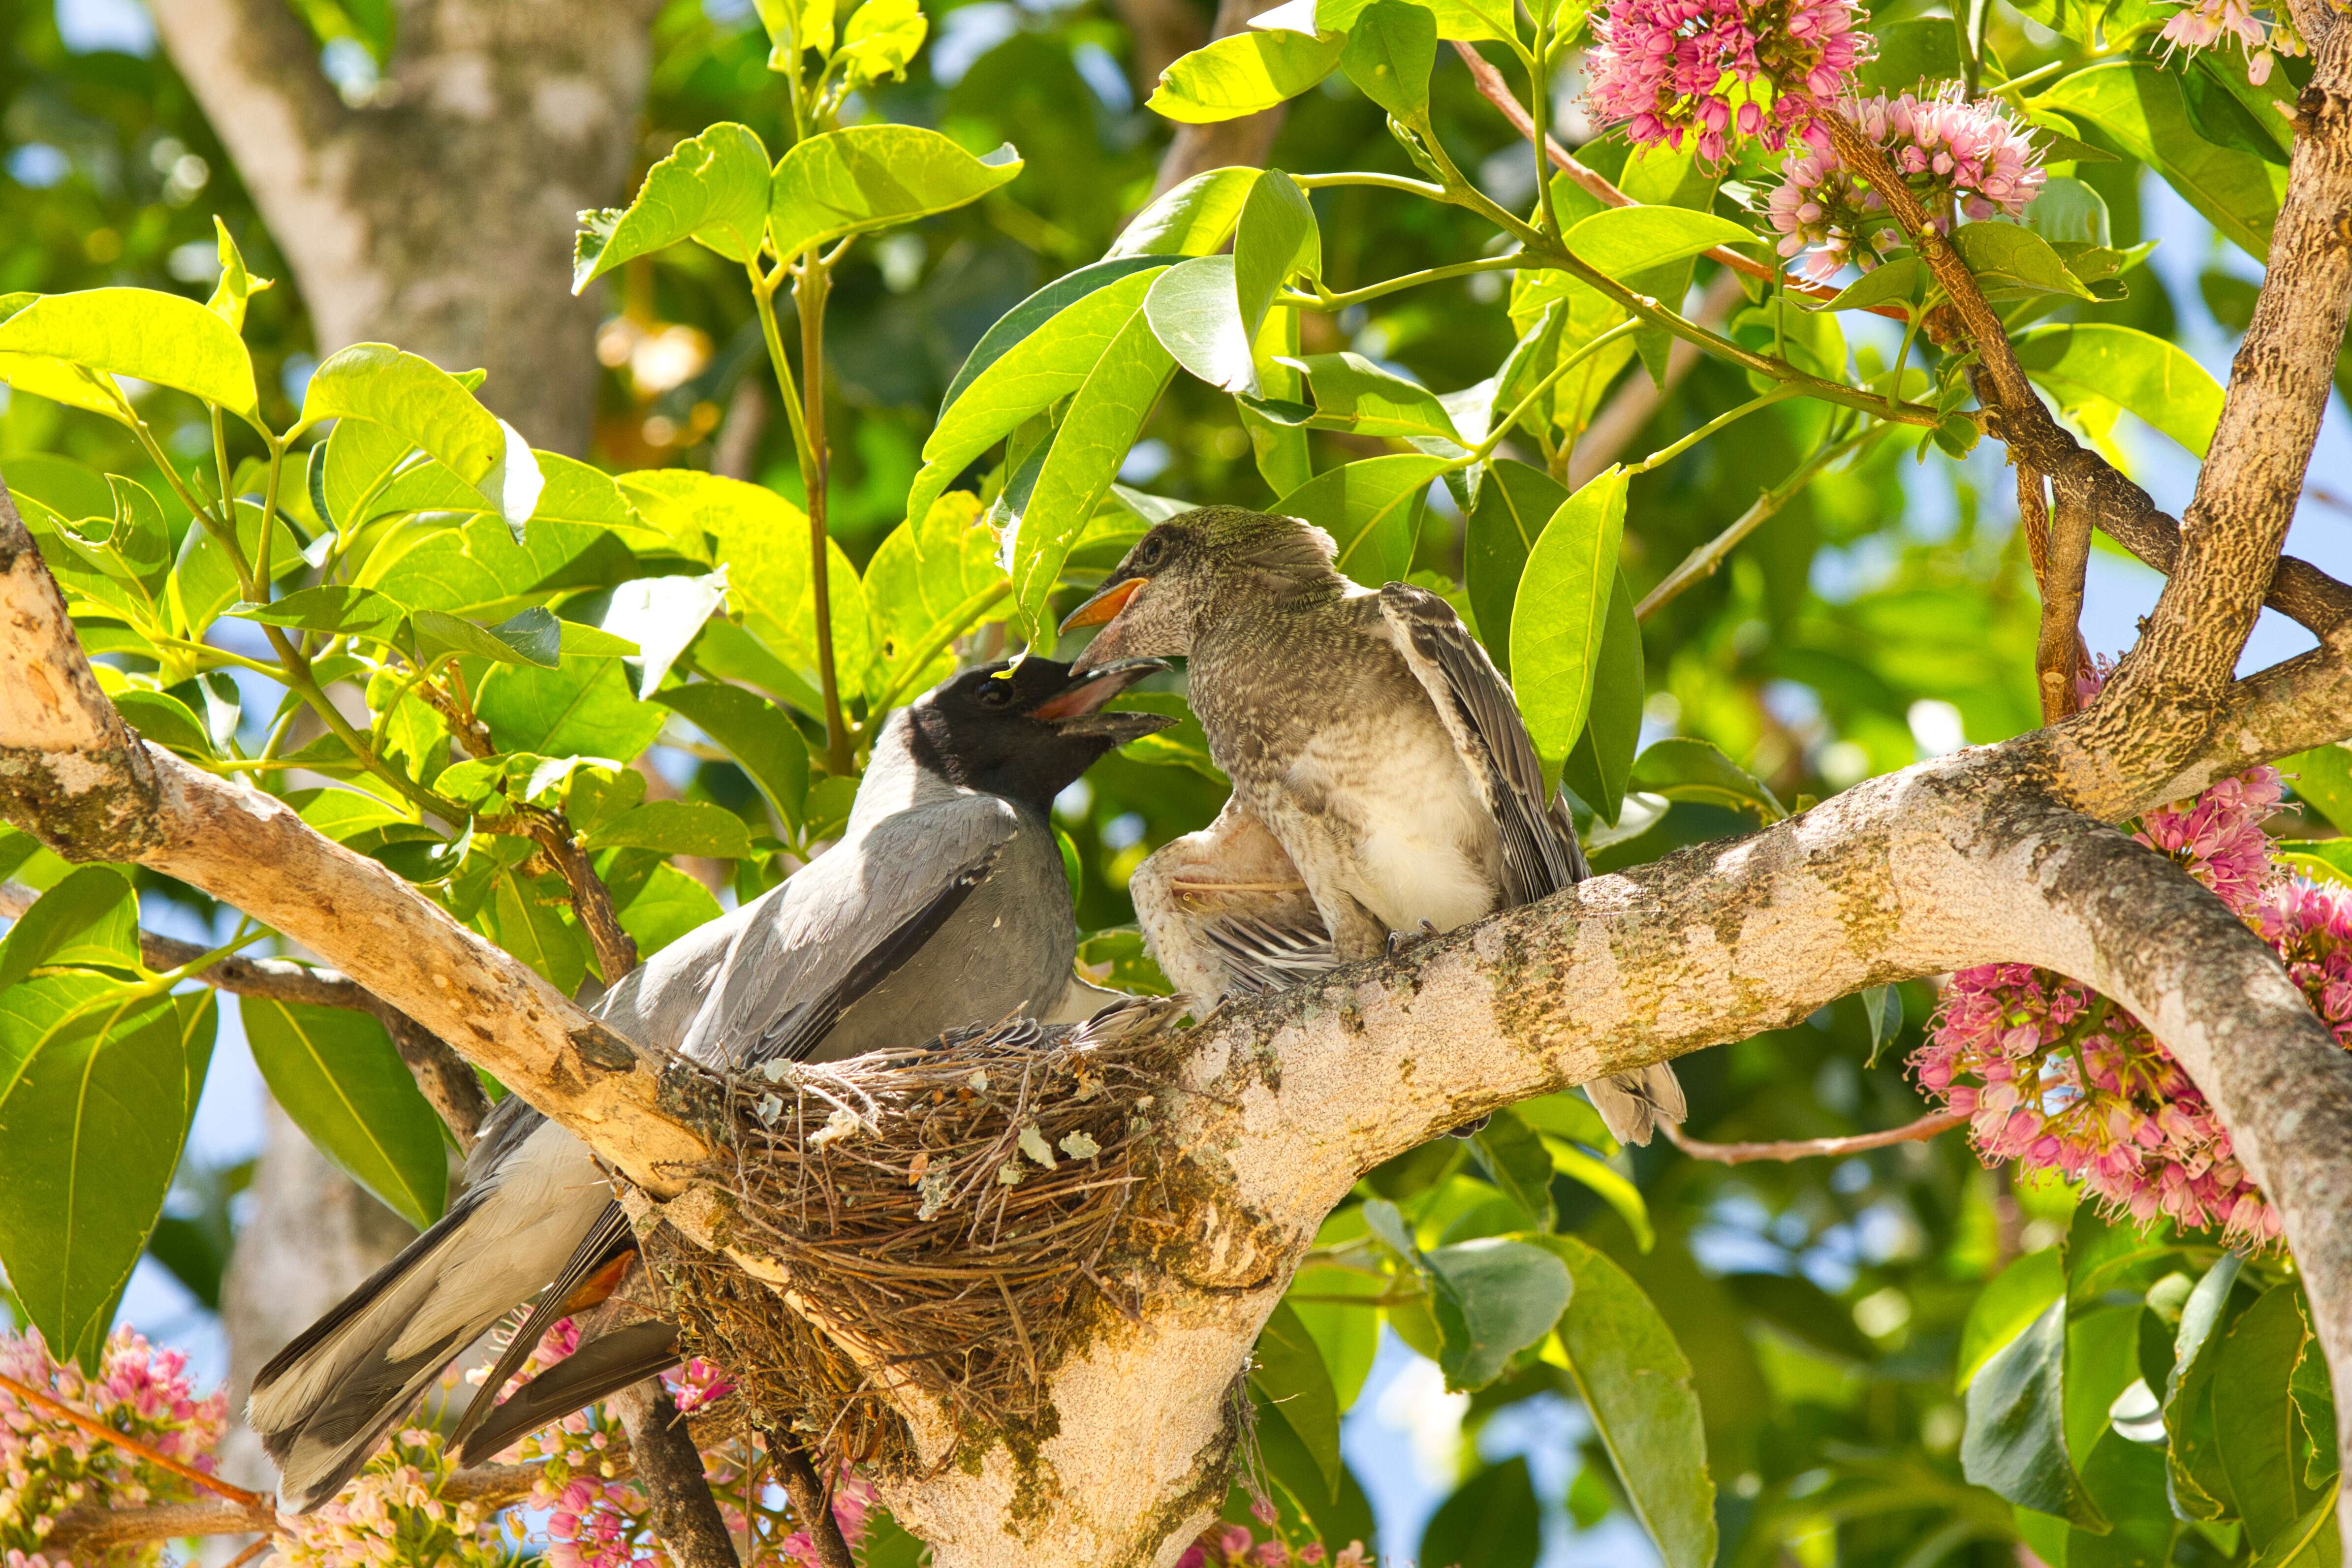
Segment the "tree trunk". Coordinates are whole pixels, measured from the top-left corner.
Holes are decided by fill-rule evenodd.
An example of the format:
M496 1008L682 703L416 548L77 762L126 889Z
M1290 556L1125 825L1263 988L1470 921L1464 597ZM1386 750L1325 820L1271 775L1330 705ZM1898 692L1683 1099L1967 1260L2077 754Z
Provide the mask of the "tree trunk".
M236 163L306 301L321 354L358 341L389 341L453 370L486 368L485 400L539 446L578 456L588 445L598 371L592 342L600 308L569 289L576 212L625 199L647 73L653 0L404 0L394 61L367 103L349 106L320 72L318 42L283 0L155 0L161 36Z

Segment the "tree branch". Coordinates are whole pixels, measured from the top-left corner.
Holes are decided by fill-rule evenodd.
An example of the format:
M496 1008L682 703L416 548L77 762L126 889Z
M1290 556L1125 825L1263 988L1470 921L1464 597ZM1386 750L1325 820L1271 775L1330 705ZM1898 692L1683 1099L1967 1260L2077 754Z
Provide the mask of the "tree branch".
M1837 1157L1913 1142L1925 1142L1968 1122L1969 1117L1957 1112L1937 1110L1896 1128L1864 1134L1803 1140L1768 1142L1709 1142L1687 1136L1680 1127L1669 1121L1659 1124L1671 1142L1689 1157L1726 1164L1763 1162L1786 1162L1816 1157Z
M706 1477L702 1458L683 1417L657 1378L648 1378L609 1395L606 1402L627 1432L636 1480L646 1488L651 1506L654 1533L680 1568L739 1568L739 1558Z
M1257 113L1210 124L1180 124L1161 159L1151 195L1154 199L1194 175L1222 166L1263 166L1285 119L1286 107L1278 105ZM1224 37L1244 27L1251 17L1270 7L1277 0L1220 0L1211 37Z

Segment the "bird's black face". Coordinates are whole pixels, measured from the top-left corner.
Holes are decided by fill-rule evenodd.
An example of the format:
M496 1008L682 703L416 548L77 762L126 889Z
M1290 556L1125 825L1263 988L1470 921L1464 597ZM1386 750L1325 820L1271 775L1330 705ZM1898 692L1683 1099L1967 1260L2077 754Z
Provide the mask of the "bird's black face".
M1069 665L1033 655L1015 665L1002 662L961 672L916 700L910 715L916 753L920 763L961 786L988 792L1047 812L1055 796L1111 749L1174 724L1172 717L1139 712L1104 713L1103 707L1137 680L1169 668L1158 659L1131 659L1075 674Z

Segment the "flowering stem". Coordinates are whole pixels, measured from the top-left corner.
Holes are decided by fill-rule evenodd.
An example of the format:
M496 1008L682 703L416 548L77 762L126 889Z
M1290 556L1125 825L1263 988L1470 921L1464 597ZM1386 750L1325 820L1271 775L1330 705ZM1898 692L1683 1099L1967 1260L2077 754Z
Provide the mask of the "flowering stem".
M1968 1122L1968 1116L1955 1111L1937 1111L1894 1129L1855 1136L1790 1141L1719 1143L1704 1142L1688 1137L1671 1122L1661 1121L1661 1128L1678 1149L1693 1158L1727 1164L1769 1161L1786 1162L1816 1157L1835 1157L1913 1142L1925 1142Z
M8 1375L0 1373L0 1388L38 1409L117 1447L252 1510L268 1508L270 1500L264 1495L240 1489L158 1450L134 1437L110 1427L101 1421Z

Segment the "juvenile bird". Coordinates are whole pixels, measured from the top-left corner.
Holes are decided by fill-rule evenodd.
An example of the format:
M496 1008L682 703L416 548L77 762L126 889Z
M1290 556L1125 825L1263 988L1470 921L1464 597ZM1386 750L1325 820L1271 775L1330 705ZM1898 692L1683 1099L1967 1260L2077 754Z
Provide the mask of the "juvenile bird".
M1183 513L1150 529L1064 626L1102 626L1081 667L1144 655L1189 658L1189 700L1234 791L1215 824L1160 848L1136 871L1129 887L1153 953L1178 987L1202 1003L1229 992L1276 988L1325 967L1381 955L1394 939L1444 930L1542 898L1590 874L1563 802L1547 798L1539 764L1507 683L1444 599L1402 582L1370 591L1338 573L1331 537L1302 521L1222 506ZM1646 1143L1658 1117L1680 1121L1685 1103L1671 1068L1662 1065L1584 1086L1620 1141Z
M1099 663L1086 672L1036 658L959 673L885 723L840 841L776 889L669 945L616 984L595 1009L606 1023L638 1044L743 1070L771 1060L827 1060L918 1043L955 1026L1024 1014L1056 1022L1086 1017L1116 997L1075 979L1075 916L1049 813L1054 796L1109 750L1172 721L1102 708L1160 660ZM493 1412L498 1390L553 1320L603 1300L626 1275L635 1246L625 1218L585 1144L512 1097L492 1113L468 1159L469 1187L441 1220L282 1351L257 1375L247 1417L283 1471L285 1506L307 1512L332 1498L450 1361L534 1291L543 1297L469 1414L462 1455L484 1454L677 1360L675 1334L665 1323L635 1321L557 1364Z

